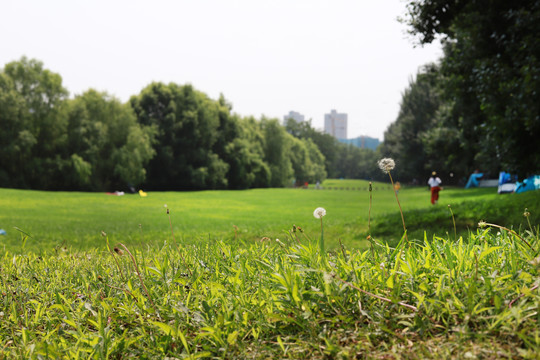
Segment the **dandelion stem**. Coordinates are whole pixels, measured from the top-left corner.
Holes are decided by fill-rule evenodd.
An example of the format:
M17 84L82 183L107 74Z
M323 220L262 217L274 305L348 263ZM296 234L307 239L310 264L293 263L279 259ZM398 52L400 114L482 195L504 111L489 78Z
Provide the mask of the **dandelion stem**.
M172 238L174 243L178 250L178 245L176 243L174 234L172 224L170 213L169 209L166 210L167 213L170 225L170 227Z
M106 238L106 244L108 249L111 254L117 265L117 267L120 273L122 280L125 281L124 278L123 272L117 259L115 256L114 252L110 247L109 241L107 236Z
M527 241L514 231L503 226L502 226L495 224L484 222L482 222L482 225L485 226L489 226L501 229L509 232L513 234L521 240L532 250L534 250L533 248Z
M325 253L324 238L323 220L322 216L320 217L321 225L321 235L319 243L320 252L322 257L325 257Z
M526 207L523 215L527 220L529 227L530 230L532 235L535 236L537 241L538 241L538 237L539 233L538 229L536 232L536 236L535 234L529 218L530 217L530 213Z
M152 299L145 285L141 275L136 261L134 257L129 250L124 244L120 243L118 244L123 247L127 252L131 258L140 281L142 286L145 291L147 295L149 300L153 306L157 312L157 308Z
M370 227L371 219L372 199L372 183L370 180L369 185L369 200L368 219L368 234L367 238L370 242L370 248L372 257L374 257L374 253L373 240L371 234Z
M368 233L370 236L370 226L371 218L372 200L372 182L369 182L369 202L368 219Z
M409 244L409 240L407 234L403 212L399 201L398 195L396 191L394 191L394 192L401 215L404 232L405 237L408 244ZM390 178L392 185L392 189L394 189L394 182L390 171L388 171L388 174Z
M518 297L514 299L508 304L508 308L511 308L514 303L525 295L524 293L523 293L518 296ZM535 290L540 286L538 284L534 286L528 291L532 291L531 292Z

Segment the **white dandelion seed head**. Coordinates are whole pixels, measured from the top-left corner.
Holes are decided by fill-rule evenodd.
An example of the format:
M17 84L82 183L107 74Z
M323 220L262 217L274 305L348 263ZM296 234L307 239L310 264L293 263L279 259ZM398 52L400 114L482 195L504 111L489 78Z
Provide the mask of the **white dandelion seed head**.
M378 164L379 168L385 173L388 173L395 168L395 161L391 158L384 158L380 160L379 159Z
M315 218L320 219L324 216L326 215L326 210L324 208L320 207L319 207L315 209L313 214Z

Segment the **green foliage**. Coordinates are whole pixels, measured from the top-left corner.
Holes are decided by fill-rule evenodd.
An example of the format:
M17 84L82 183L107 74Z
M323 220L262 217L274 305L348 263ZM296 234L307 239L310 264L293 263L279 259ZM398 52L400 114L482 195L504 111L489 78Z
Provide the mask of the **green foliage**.
M61 76L45 69L41 62L22 57L20 61L8 63L0 73L0 126L2 130L0 150L1 162L0 180L3 186L46 188L54 188L56 182L62 175L62 167L67 160L60 157L59 152L65 140L66 121L62 105L67 96L67 90L63 88Z
M105 189L125 189L128 183L138 187L145 179L145 172L144 167L155 153L151 145L153 136L152 129L139 126L133 112L130 107L122 104L117 100L104 93L100 93L94 90L89 90L69 102L67 140L68 145L66 150L72 160L73 169L66 169L69 174L74 174L67 188L96 190Z
M181 86L174 84L153 83L141 91L140 95L132 97L130 102L137 116L138 121L141 125L151 127L157 131L156 140L156 155L150 162L148 168L148 189L194 189L222 187L226 186L226 173L229 167L212 150L220 134L217 130L220 125L220 113L222 105L209 99L206 95L197 91L191 85Z
M7 64L0 74L0 125L7 131L2 131L0 150L0 184L7 187L45 189L109 190L113 188L125 189L127 184L138 185L145 180L145 165L154 153L151 144L153 135L151 129L138 126L131 108L106 94L90 90L72 99L67 99L67 91L63 88L60 76L45 69L40 61L23 59Z
M0 136L0 186L18 188L97 191L130 190L136 187L157 190L243 189L257 187L287 187L297 183L324 181L329 173L342 177L356 177L373 178L375 153L344 146L328 135L314 130L309 123L298 125L298 129L289 129L290 134L274 119L243 118L231 113L232 107L222 94L217 101L187 85L152 83L124 105L112 96L91 89L69 100L60 76L44 68L40 61L23 59L7 64L0 74L0 124L4 130Z
M540 30L540 2L536 0L513 2L489 1L484 2L474 1L465 2L441 0L429 1L409 1L406 21L410 27L410 31L423 44L431 42L437 37L442 37L446 55L441 61L441 74L445 79L442 87L447 103L452 109L451 114L441 126L464 131L459 139L463 149L474 157L474 164L494 172L502 170L518 173L521 177L537 172L540 158L535 146L537 136L540 131L540 105L537 92L540 85L540 79L537 75L540 69L540 58L538 54L540 43L536 35Z
M336 162L336 169L341 178L352 179L367 179L386 180L377 165L377 161L379 158L376 152L370 149L362 149L352 145L340 144Z
M292 119L288 119L285 123L285 127L288 133L299 139L310 139L318 148L325 160L325 169L329 177L335 178L342 177L337 168L337 161L339 157L338 151L341 145L333 136L318 131L311 126L311 120L299 123Z
M435 151L428 154L423 142L430 135L429 131L436 125L435 121L437 113L442 104L440 85L440 74L436 65L425 66L417 75L415 81L411 80L408 89L403 93L399 113L396 121L389 126L384 135L384 142L381 148L382 155L393 158L397 163L395 175L404 181L410 181L414 179L423 179L434 170L428 160L435 153L441 149ZM440 173L453 168L437 169ZM447 156L446 152L443 156Z
M265 161L268 163L270 170L271 177L270 182L270 186L275 187L280 187L288 185L293 176L294 172L290 155L291 154L292 140L285 130L276 119L267 119L263 118L261 121L261 127L265 138L264 147Z
M270 184L270 170L269 166L264 159L264 149L265 139L259 123L253 118L237 119L235 116L230 119L236 124L237 132L237 136L229 143L225 147L225 159L230 166L228 174L228 181L230 188L237 189L243 189L255 187L268 187Z
M295 178L298 184L306 182L311 183L315 183L318 181L323 181L326 177L326 172L324 166L324 157L314 143L309 139L304 140L296 138L292 138L291 141L292 145L290 151L291 160Z

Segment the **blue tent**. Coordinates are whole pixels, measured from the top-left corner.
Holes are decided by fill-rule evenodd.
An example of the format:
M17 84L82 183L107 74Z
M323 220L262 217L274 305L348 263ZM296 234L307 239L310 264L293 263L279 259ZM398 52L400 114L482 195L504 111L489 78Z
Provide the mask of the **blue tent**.
M502 170L499 174L498 193L501 194L508 193L512 193L514 192L516 188L517 176L503 171Z
M515 191L515 193L520 193L533 190L537 190L540 189L540 175L534 175L529 177L522 182L518 182Z
M483 176L483 173L474 173L472 174L471 174L465 188L468 189L472 187L478 187L479 183L479 178L480 180Z

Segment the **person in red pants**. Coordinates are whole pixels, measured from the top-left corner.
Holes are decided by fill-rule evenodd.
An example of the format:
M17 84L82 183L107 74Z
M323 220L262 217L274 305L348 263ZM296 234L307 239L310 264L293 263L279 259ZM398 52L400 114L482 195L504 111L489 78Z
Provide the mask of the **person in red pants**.
M440 178L437 175L435 171L433 171L431 176L428 181L428 185L430 186L431 192L431 202L433 205L437 204L439 196L439 192L442 188L439 186L442 182Z

